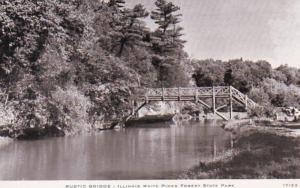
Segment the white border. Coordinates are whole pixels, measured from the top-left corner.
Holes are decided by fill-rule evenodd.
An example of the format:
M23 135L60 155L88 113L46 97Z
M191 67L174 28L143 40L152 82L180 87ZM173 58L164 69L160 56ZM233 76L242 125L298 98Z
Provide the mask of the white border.
M0 181L0 187L3 188L66 188L255 188L259 187L266 188L300 188L300 179L284 180L272 179L274 180L129 180L107 181Z

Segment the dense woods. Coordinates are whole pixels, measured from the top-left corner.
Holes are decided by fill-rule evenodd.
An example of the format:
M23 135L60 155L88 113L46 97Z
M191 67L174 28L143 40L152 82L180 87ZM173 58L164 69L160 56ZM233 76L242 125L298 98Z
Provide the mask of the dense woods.
M178 84L175 78L162 81L162 76L170 73L175 70L182 70L182 60L188 58L182 49L182 45L178 15L173 14L180 8L165 1L157 1L157 11L151 13L157 21L157 29L153 32L147 27L143 19L151 14L140 4L133 7L127 7L124 0L113 0L105 2L95 0L85 1L80 0L64 1L14 0L12 1L0 1L0 73L1 107L2 125L11 125L10 136L17 137L27 128L34 128L49 129L55 133L60 134L62 129L65 133L91 129L100 124L121 118L130 112L129 98L133 89L140 86L147 87L155 87L162 82L169 86ZM169 20L161 21L162 11L166 11Z
M141 4L128 8L124 0L111 0L107 2L95 0L26 0L13 0L11 1L0 1L0 73L1 111L2 125L10 125L9 133L10 137L19 137L25 128L38 128L51 130L51 134L57 135L84 130L89 130L100 124L121 118L130 113L130 103L129 98L135 87L175 87L193 85L201 86L224 85L231 85L250 96L255 101L266 106L299 106L300 100L300 70L283 65L275 69L266 61L251 62L240 59L227 61L211 60L190 60L184 50L183 29L180 25L181 17L180 8L172 3L164 0L156 0L155 5L155 10L150 12ZM145 23L145 17L149 17L156 23L156 28L151 30Z

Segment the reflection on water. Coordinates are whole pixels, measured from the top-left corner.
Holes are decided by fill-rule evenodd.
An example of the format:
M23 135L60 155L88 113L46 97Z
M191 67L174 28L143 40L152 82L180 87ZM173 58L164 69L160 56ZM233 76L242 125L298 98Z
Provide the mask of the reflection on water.
M204 123L190 122L186 125L177 126L164 123L147 126L147 125L119 130L106 131L88 135L80 135L71 137L59 138L53 138L44 140L32 141L21 141L15 142L5 147L0 150L0 179L5 180L57 180L61 179L65 180L124 179L167 179L176 177L177 174L198 164L201 160L210 159L225 151L232 144L230 141L230 134L226 132L215 123Z

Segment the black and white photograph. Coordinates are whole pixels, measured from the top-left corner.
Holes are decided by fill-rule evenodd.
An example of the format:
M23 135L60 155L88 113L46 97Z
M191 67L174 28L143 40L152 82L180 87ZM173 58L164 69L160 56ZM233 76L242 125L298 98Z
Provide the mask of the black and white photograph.
M300 186L300 155L300 0L0 0L0 183L11 182L68 181L62 188L228 188L239 187L229 184L201 184L206 180L292 180L294 183L278 184L280 188L295 188ZM72 185L72 181L133 181L167 180L181 182L197 179L198 185L165 186L103 185Z

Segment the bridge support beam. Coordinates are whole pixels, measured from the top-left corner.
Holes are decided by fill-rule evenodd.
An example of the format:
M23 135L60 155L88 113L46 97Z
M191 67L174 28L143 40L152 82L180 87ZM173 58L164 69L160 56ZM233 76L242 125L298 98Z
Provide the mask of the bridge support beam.
M197 99L197 101L195 101L205 106L206 108L211 109L212 109L212 107L205 103L203 100Z
M134 117L135 113L135 103L136 103L133 99L131 102L131 113Z
M215 93L215 89L216 88L212 87L212 109L214 116L216 113L216 100Z
M226 121L228 121L228 118L227 118L222 114L220 112L216 111L215 113L220 117Z
M233 119L233 99L232 92L232 88L230 85L229 91L230 89L229 101L230 105L229 103L230 106L229 109L230 107L229 111L230 109L229 113L230 119Z
M245 95L245 102L244 100L245 105L245 109L248 110L248 105L247 100L248 102L248 97L249 96Z

